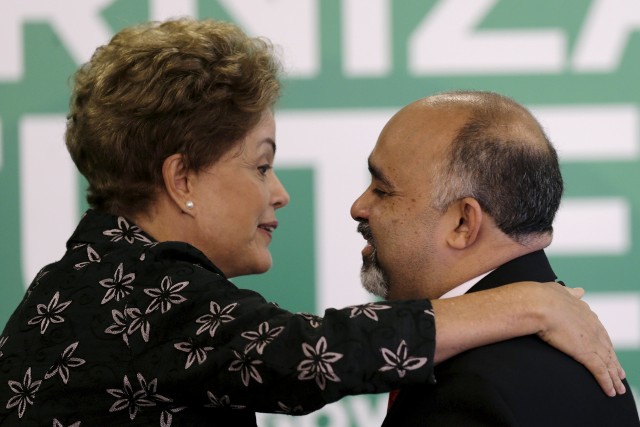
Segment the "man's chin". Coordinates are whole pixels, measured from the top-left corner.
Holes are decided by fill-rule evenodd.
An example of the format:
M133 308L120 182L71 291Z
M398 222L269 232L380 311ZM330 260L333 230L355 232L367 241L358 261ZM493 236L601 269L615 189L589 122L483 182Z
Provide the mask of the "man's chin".
M378 297L385 299L388 297L389 291L387 282L383 272L378 268L370 265L362 267L361 276L361 283L365 290Z

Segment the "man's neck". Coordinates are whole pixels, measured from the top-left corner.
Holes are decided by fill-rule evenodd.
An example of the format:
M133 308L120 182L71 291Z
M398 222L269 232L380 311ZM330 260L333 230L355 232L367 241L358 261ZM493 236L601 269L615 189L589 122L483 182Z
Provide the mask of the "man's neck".
M503 235L506 239L495 239L487 240L473 248L466 249L458 256L452 262L448 267L449 274L449 281L443 282L449 284L442 288L439 295L430 295L431 298L441 298L459 288L472 282L469 286L462 290L462 294L489 273L507 262L533 252L543 249L551 243L551 235L532 236L525 244L519 243Z

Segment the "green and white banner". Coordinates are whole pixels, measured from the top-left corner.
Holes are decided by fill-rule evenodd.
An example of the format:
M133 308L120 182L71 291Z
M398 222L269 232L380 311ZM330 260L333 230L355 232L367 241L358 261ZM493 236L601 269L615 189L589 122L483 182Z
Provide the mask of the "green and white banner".
M63 140L71 73L120 28L138 22L185 15L234 21L251 34L265 36L279 46L287 71L284 94L277 112L278 170L293 199L290 205L278 213L281 224L273 243L275 266L267 275L236 280L240 286L252 287L287 309L321 313L325 308L361 303L371 298L359 286L360 251L364 243L348 213L351 203L368 184L366 160L386 119L405 104L438 91L454 89L492 90L509 96L533 109L560 154L567 192L557 218L554 241L549 251L557 274L570 285L586 287L589 303L606 325L638 398L640 385L640 81L640 0L49 0L0 0L0 326L3 326L38 269L62 256L65 243L85 207L84 184L67 155ZM385 395L349 398L302 418L261 414L258 424L265 427L368 427L381 424L386 408Z

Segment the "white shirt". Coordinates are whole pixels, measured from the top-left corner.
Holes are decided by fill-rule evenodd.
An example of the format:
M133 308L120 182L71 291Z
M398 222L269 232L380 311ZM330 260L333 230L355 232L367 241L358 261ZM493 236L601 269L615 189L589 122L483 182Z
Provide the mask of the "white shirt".
M439 299L451 298L452 297L460 296L464 294L472 287L482 279L494 270L490 270L490 271L475 277L452 289L442 295Z

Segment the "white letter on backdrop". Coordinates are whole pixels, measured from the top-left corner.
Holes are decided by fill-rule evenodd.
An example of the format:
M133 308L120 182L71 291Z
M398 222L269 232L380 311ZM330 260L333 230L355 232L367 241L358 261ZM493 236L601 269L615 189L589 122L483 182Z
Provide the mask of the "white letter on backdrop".
M115 0L52 0L3 0L0 4L0 50L2 57L0 64L0 80L16 81L21 79L24 73L24 48L22 27L27 22L45 22L49 23L69 52L75 62L79 64L87 61L97 46L104 44L111 37L111 30L102 19L100 11Z
M384 76L391 70L391 31L390 27L391 11L391 5L389 0L342 0L342 25L343 42L342 57L345 74L352 77L365 76Z
M559 30L475 30L484 18L495 5L498 0L477 0L470 2L466 0L441 0L433 8L409 39L409 71L416 75L449 74L479 74L549 72L560 72L565 64L566 44L566 36Z
M268 38L276 45L282 48L282 57L288 75L292 77L313 77L318 73L320 52L318 23L319 17L318 4L317 0L219 0L220 4L224 6L237 23L254 36L263 36Z
M573 59L573 67L576 71L589 72L612 72L617 68L622 60L625 46L631 33L640 29L640 3L636 0L595 0L592 4L577 43Z

